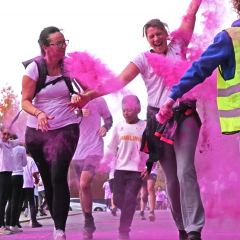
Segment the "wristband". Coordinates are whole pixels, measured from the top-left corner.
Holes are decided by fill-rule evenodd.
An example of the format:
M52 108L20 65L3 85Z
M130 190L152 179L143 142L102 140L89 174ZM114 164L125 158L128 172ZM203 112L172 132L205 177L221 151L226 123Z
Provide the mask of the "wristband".
M42 113L46 113L44 111L40 111L36 116L37 117Z

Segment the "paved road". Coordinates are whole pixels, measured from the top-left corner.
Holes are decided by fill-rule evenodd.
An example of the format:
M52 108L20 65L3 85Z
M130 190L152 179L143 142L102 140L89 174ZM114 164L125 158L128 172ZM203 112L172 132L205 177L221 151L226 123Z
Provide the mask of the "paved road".
M130 234L132 240L178 240L178 233L175 226L169 211L156 211L156 216L157 218L155 222L143 221L139 219L139 212L136 212L132 226L132 230ZM236 222L230 222L226 220L219 221L207 220L203 233L203 240L240 240L240 223ZM103 213L104 212L94 213L95 222L97 229L94 235L94 240L116 240L118 235L117 229L119 222L119 211L117 217L113 217L109 212ZM14 234L6 236L1 236L0 239L26 239L30 240L37 239L52 240L53 224L52 219L43 219L38 221L43 224L43 228L26 228L27 223L22 223L24 232L19 234ZM66 232L67 230L67 240L81 240L81 230L83 226L83 217L81 213L76 214L68 217Z

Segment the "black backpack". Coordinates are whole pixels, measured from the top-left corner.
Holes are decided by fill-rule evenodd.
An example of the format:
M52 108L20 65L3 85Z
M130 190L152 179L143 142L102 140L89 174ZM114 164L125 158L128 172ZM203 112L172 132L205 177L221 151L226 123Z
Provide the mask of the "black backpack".
M64 66L63 62L64 60L64 58L63 58L59 61L60 65L61 71L62 76L50 82L46 83L45 83L47 75L47 69L45 61L41 56L34 58L26 61L22 63L26 69L29 64L33 62L34 62L37 64L39 75L39 77L33 99L35 97L37 93L38 93L44 88L47 86L52 84L53 85L57 83L59 81L63 79L64 79L65 82L70 92L70 94L76 94L76 93L73 88L70 77L69 78L69 73Z

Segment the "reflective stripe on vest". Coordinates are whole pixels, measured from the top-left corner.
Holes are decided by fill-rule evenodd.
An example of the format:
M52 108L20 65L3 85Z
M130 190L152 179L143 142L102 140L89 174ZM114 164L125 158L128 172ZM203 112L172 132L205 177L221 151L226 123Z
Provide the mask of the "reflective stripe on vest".
M217 96L217 102L219 111L221 130L223 134L232 134L240 132L240 27L234 27L229 29L225 30L228 34L232 40L235 56L236 67L235 68L235 75L233 79L225 80L222 70L220 65L218 69L217 80L217 87L218 91Z

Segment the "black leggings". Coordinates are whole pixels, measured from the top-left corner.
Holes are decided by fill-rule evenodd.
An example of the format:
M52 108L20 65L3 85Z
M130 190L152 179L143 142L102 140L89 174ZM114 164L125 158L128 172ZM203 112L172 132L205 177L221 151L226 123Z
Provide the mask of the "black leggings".
M18 217L17 219L18 221L20 216L23 203L23 202L25 199L26 196L28 202L29 202L30 207L31 219L33 223L35 223L37 222L36 217L36 211L34 197L34 188L23 188L21 192L20 201L19 200L18 211Z
M11 176L12 172L4 171L5 172L0 172L0 228L5 225L4 221L5 209L7 203L9 191L10 189L11 180Z
M9 226L15 226L19 219L17 219L18 215L18 207L20 200L19 196L20 197L23 185L23 175L15 175L11 177L11 185L8 200L8 206L6 212L6 225Z
M65 230L65 227L69 209L70 200L70 196L67 178L68 169L72 158L76 149L79 137L79 124L72 124L62 128L41 132L43 131L27 127L25 138L26 145L32 156L38 168L44 184L47 203L52 217L54 221L56 230Z

